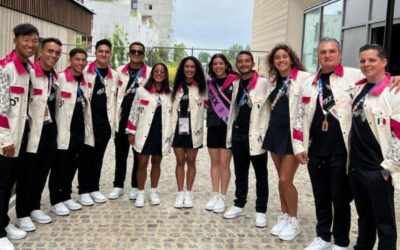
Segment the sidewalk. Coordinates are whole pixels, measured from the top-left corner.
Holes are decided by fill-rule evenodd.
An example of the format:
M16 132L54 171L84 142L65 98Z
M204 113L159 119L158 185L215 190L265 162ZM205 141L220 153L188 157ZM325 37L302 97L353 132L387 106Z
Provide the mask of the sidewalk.
M132 154L130 153L125 189L125 194L119 199L91 207L86 207L65 217L57 217L49 211L50 207L47 186L42 201L42 209L53 217L53 223L46 225L37 225L37 231L28 234L27 238L17 241L12 241L17 249L170 249L238 249L301 249L308 245L315 236L315 226L316 222L313 196L306 166L299 166L295 179L295 184L299 193L299 216L302 232L296 239L290 242L284 242L270 234L271 227L276 223L276 218L280 211L280 206L277 185L277 175L272 162L269 158L269 184L270 192L267 215L268 224L266 228L259 229L254 226L255 186L254 170L250 169L249 184L249 195L246 207L247 214L239 218L230 220L223 219L221 214L216 214L206 211L204 207L209 198L211 190L211 183L209 175L210 162L207 148L201 148L197 160L197 173L193 190L195 207L191 209L175 209L173 206L177 189L175 177L175 157L173 152L162 160L162 170L159 186L161 205L151 207L148 201L144 208L135 208L133 202L128 199L130 188L130 177L132 166ZM110 141L105 157L101 181L101 191L107 196L111 188L114 175L114 144ZM357 216L353 202L352 208L351 249L354 244L357 234L357 228L356 224ZM227 196L230 207L234 197L234 180L233 163L231 163L232 176ZM400 198L396 192L395 197L395 203L397 214L397 225L400 226ZM75 179L73 198L77 196L77 183ZM11 218L15 222L15 212L12 208L10 212ZM149 189L149 176L145 188Z

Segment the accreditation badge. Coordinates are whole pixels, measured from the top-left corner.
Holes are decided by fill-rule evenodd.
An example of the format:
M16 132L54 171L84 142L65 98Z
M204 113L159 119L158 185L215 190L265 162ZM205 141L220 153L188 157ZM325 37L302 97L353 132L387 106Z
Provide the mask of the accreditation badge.
M46 106L44 114L44 124L48 124L53 122L52 121L48 107L49 106Z
M189 118L187 117L182 117L180 118L179 119L179 134L182 135L189 135Z

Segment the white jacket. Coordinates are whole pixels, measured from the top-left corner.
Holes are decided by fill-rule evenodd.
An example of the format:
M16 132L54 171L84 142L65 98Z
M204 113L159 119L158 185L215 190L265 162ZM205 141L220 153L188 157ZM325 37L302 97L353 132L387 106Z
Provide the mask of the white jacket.
M305 83L307 79L311 77L312 74L304 71L300 71L296 68L293 68L290 75L288 76L290 80L289 103L290 130L292 134L296 111L297 104L300 94L300 92ZM276 82L277 78L276 76L270 81L269 82L270 86L268 88L268 96L267 101L269 97L269 96L276 86ZM293 138L291 138L292 140L292 146L293 144ZM265 138L266 141L269 138ZM269 100L267 102L270 104Z
M331 110L338 118L347 152L349 152L349 135L351 127L352 112L351 107L352 99L358 88L355 83L364 77L359 69L343 67L342 65L339 65L330 77L330 84L335 102L335 106ZM306 82L298 100L294 122L293 135L293 149L295 155L299 153L308 151L309 144L310 128L316 109L318 94L318 82L320 71L314 77L310 77Z
M395 90L390 92L387 86L391 76L388 74L385 79L366 96L364 104L364 112L369 125L380 146L384 160L381 164L383 168L388 169L391 173L392 179L392 183L395 187L400 188L400 95L395 94ZM356 83L356 85L361 87L353 98L355 98L362 89L363 85L368 82L366 78Z
M60 73L57 81L58 87L56 94L56 119L58 131L57 141L58 149L65 150L69 149L70 135L70 129L73 113L77 99L77 91L78 83L70 71L68 66L62 73ZM90 146L94 146L94 139L92 121L91 113L90 102L87 97L90 92L92 87L87 84L83 76L81 84L81 88L85 97L86 101L86 106L84 110L85 138L85 144Z
M172 140L171 136L172 132L171 126L172 110L171 95L163 92L158 94L153 84L151 91L149 91L143 87L139 87L137 91L132 105L126 130L126 134L135 134L135 142L133 147L137 152L141 153L146 142L157 106L158 99L161 98L161 120L162 148L162 155L166 155L170 152Z
M44 116L45 110L47 106L48 94L48 86L49 80L41 68L39 61L36 60L33 65L33 67L30 71L32 86L30 94L29 111L29 119L30 131L28 137L27 152L32 153L36 153L37 151L41 136L44 120ZM54 81L53 83L56 87L57 85L56 81L58 77L57 73L53 69ZM50 98L56 98L54 96Z
M2 72L0 75L0 155L4 155L2 148L12 145L15 145L15 152L14 157L18 156L21 144L27 118L27 107L30 76L21 62L18 58L14 50L5 58L0 61L0 71ZM28 64L32 65L30 61Z
M259 77L257 72L255 71L250 83L249 84L249 93L250 99L252 103L252 107L250 116L249 133L249 137L250 155L253 156L262 154L266 152L262 147L265 135L268 127L270 116L270 105L268 101L267 103L267 98L271 90L268 89L269 84L267 79L263 77ZM240 80L240 78L233 82L233 89L228 123L226 144L228 148L232 146L232 129L233 123L236 119L237 115L237 105L236 101Z
M105 92L107 99L107 114L109 122L111 128L111 132L113 132L115 123L114 121L115 117L116 94L119 80L117 72L108 67L108 71L107 75L104 79L105 85ZM91 101L93 94L95 79L97 75L95 69L95 61L86 67L83 73L84 77L88 84L92 88L89 88L90 92L88 94L87 98Z
M207 90L205 94L200 96L198 85L195 81L188 87L189 103L188 112L190 112L190 117L191 135L193 148L198 148L202 146L203 142L203 137L204 129L203 131L204 119L204 105L207 98ZM178 111L181 100L183 96L183 90L181 85L176 93L172 108L172 140L173 140L178 120Z
M121 106L124 98L128 82L130 77L128 69L129 67L129 62L127 65L121 66L117 68L118 77L119 77L117 93L116 105L115 120L115 129L118 133L119 128L119 124L121 116L122 108ZM147 81L150 77L151 67L149 67L144 63L143 62L142 70L140 75L137 80L140 86L144 86Z

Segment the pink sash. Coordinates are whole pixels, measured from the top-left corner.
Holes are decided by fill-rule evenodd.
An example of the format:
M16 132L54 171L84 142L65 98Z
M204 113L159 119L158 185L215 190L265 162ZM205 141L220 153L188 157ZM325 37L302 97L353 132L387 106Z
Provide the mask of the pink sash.
M228 87L236 78L236 76L231 74L230 74L225 82L221 88L221 89L219 93L217 90L212 83L214 79L212 78L209 79L208 83L209 101L211 102L213 109L219 118L223 120L226 124L228 123L229 115L229 108L225 106L219 95L220 93L229 104L230 100L224 95L222 91Z

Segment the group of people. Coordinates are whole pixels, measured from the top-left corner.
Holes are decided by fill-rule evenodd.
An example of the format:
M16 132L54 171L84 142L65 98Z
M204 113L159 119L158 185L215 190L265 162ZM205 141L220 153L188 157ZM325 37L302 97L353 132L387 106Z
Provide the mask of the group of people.
M69 66L59 74L53 69L61 56L62 42L55 38L47 38L41 41L38 60L28 61L39 49L39 31L30 24L21 24L14 28L15 49L0 62L0 164L2 173L0 177L0 249L14 249L9 239L23 239L27 232L35 230L35 223L50 223L53 219L40 209L41 194L49 176L51 212L61 216L95 203L104 203L107 199L100 191L99 186L104 154L109 140L114 136L115 154L115 179L108 199L117 199L123 194L129 151L131 145L134 157L129 199L135 200L135 207L144 207L147 200L153 205L161 204L157 188L160 177L162 156L169 154L172 146L176 159L177 192L174 208L190 208L194 205L192 191L196 170L196 158L199 148L203 147L204 119L206 113L207 145L211 161L211 195L204 209L222 214L228 220L245 214L244 208L247 202L249 166L251 162L255 171L256 183L255 226L265 228L268 193L267 151L270 152L279 177L279 193L282 212L270 232L282 240L293 240L301 231L298 216L298 194L293 182L299 164L307 164L314 196L317 221L316 236L306 250L346 249L350 243L350 202L354 199L358 214L359 235L354 249L373 249L378 231L378 249L396 249L396 228L393 185L400 186L400 96L390 89L399 85L400 77L392 77L384 71L387 63L385 52L379 45L368 44L360 48L360 70L341 66L340 44L334 39L324 37L318 45L318 60L322 68L314 75L307 72L295 52L287 44L277 44L267 56L267 77L260 75L254 70L255 62L250 51L240 51L236 58L236 73L224 54L214 54L208 65L208 80L200 62L193 56L186 57L180 63L171 89L166 65L158 62L151 68L144 63L145 47L141 42L133 42L129 47L129 62L113 70L109 65L113 45L106 38L97 42L95 48L96 60L88 65L86 51L78 48L69 51ZM228 209L226 194L231 176L230 163L232 156L235 175L235 198L233 206ZM12 188L16 183L16 227L11 223L7 214ZM78 202L71 199L72 182L78 169ZM151 165L150 177L151 189L146 193L145 186L149 161Z

